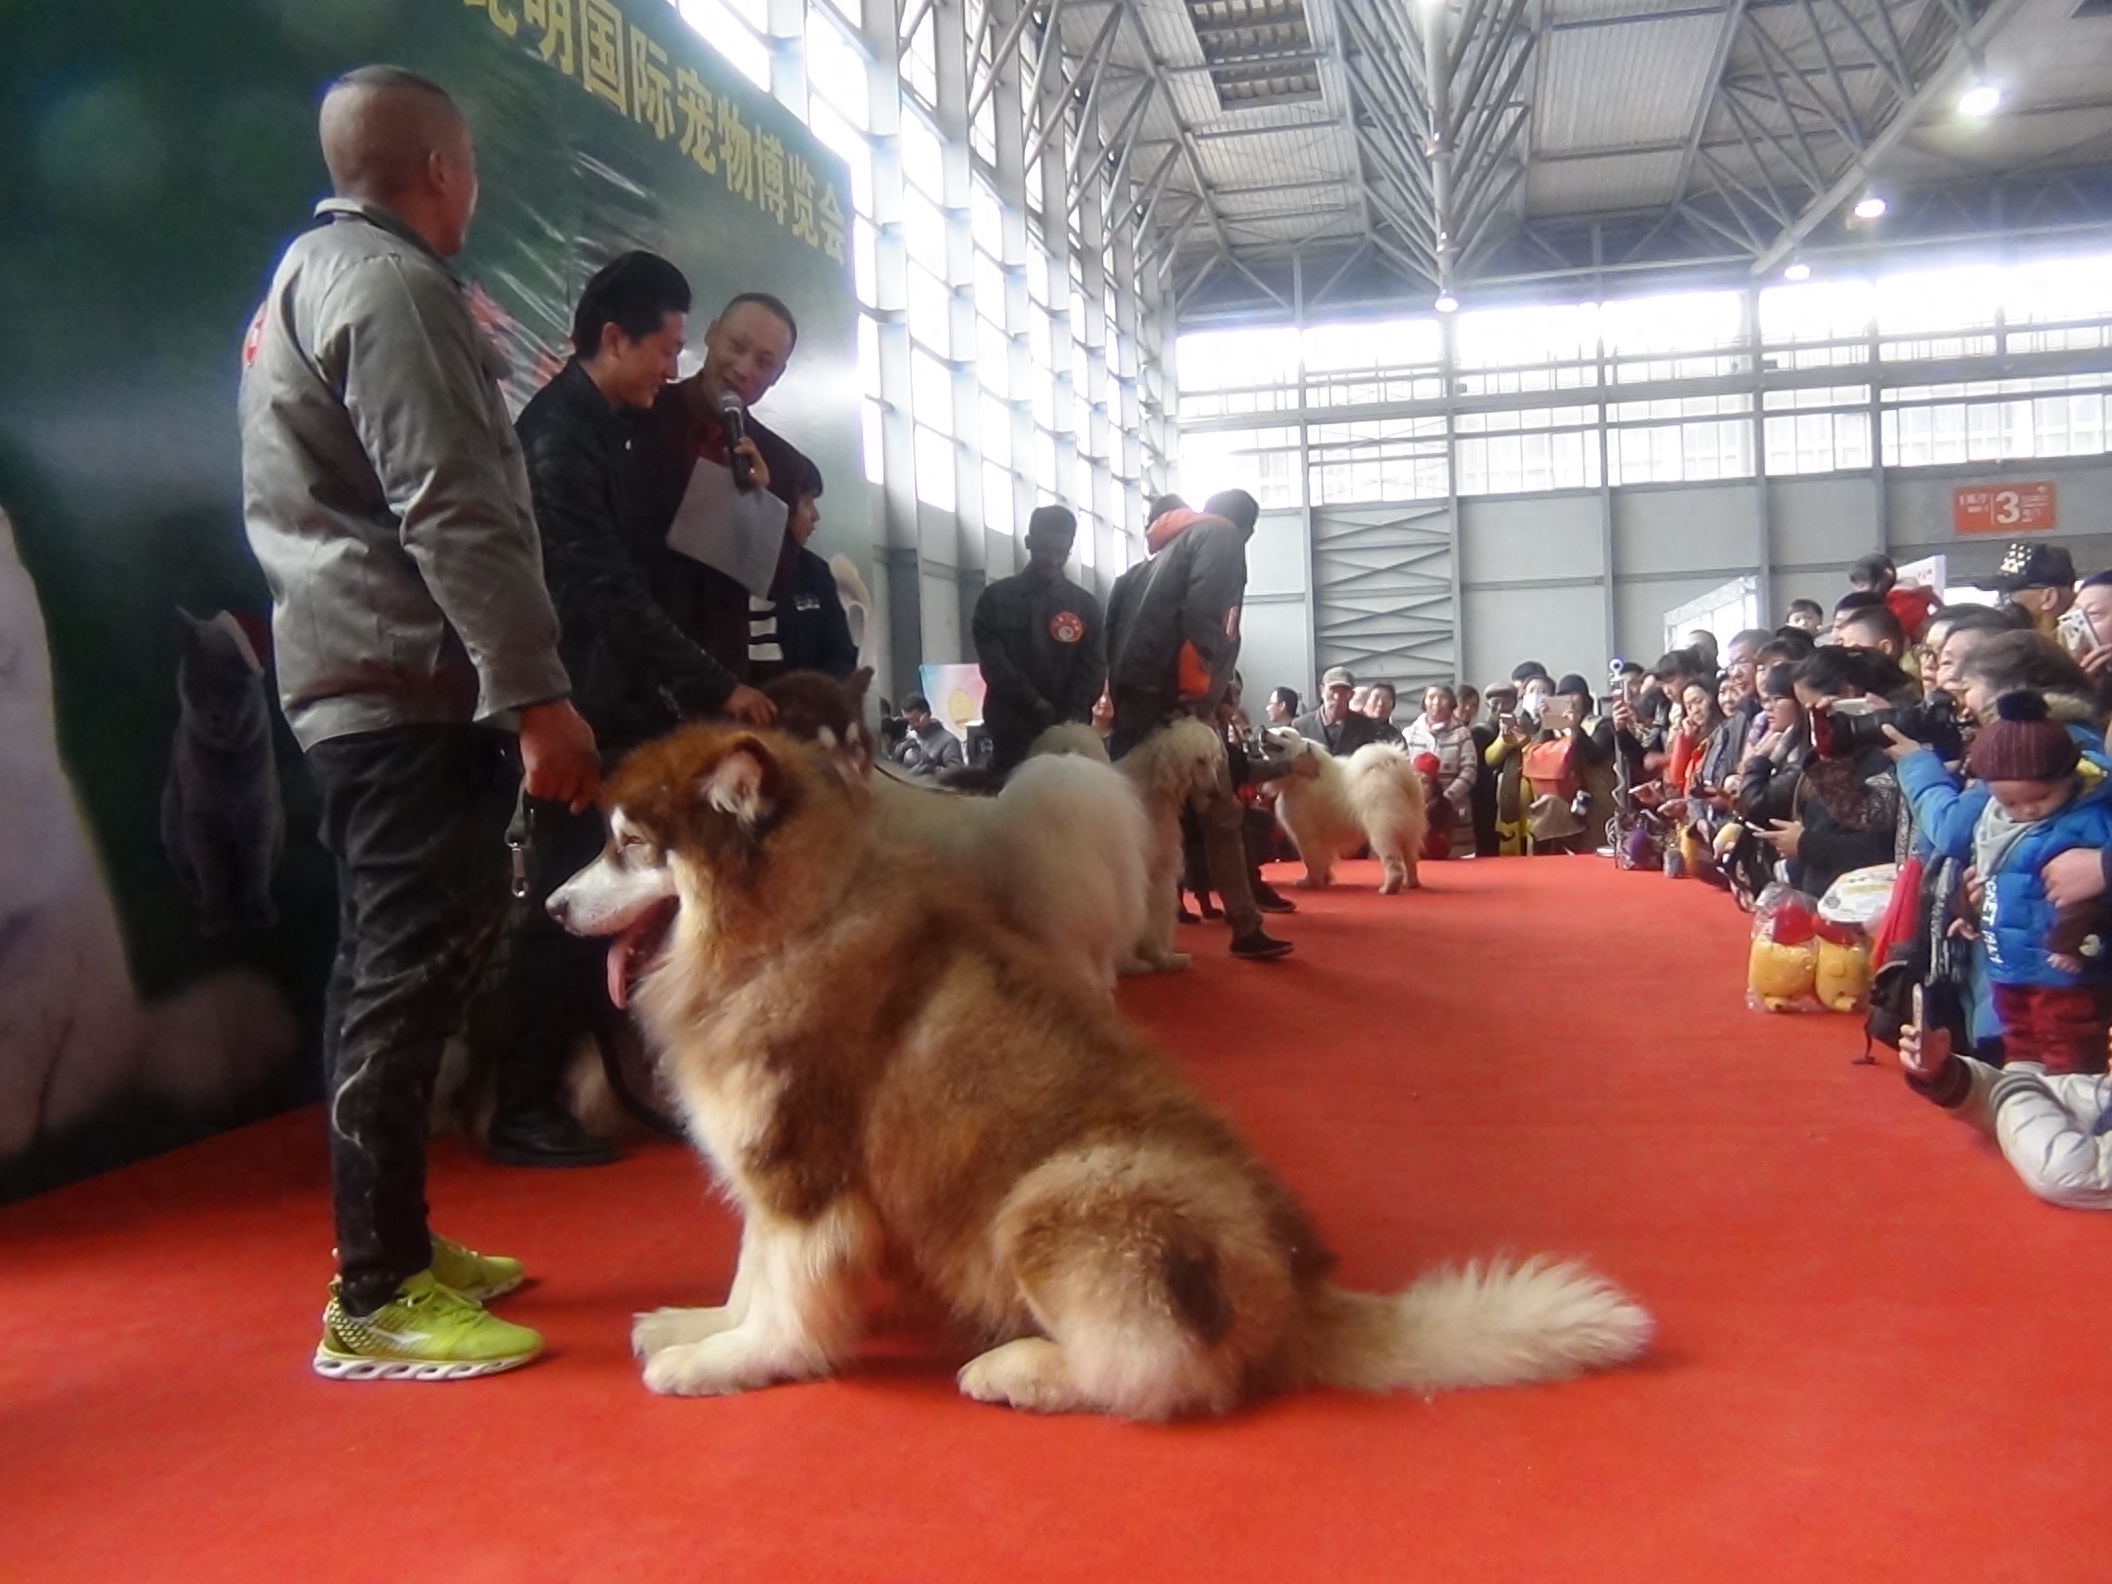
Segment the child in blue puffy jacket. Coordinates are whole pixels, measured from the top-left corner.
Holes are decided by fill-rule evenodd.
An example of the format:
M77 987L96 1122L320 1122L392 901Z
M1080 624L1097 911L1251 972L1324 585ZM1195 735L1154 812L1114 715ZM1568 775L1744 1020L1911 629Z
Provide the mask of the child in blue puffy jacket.
M2112 1022L2112 933L2098 904L2058 910L2047 896L2041 872L2049 859L2068 849L2112 847L2112 788L2095 766L2084 765L2072 736L2049 716L2040 695L2019 691L1998 700L1998 718L1979 732L1966 761L1977 781L1961 790L1935 753L1893 733L1900 786L1936 853L1969 863L1982 888L1979 923L2003 1034L2005 1064L2031 1063L2047 1073L2105 1073Z

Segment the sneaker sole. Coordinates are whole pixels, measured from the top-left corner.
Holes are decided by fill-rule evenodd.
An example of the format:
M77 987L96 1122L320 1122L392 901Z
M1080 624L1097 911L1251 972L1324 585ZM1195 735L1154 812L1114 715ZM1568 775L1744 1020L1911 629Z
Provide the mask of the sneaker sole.
M491 1360L457 1361L376 1358L341 1354L319 1345L312 1362L315 1373L329 1379L365 1381L386 1380L444 1381L474 1378L510 1371L539 1358L541 1349L522 1355Z

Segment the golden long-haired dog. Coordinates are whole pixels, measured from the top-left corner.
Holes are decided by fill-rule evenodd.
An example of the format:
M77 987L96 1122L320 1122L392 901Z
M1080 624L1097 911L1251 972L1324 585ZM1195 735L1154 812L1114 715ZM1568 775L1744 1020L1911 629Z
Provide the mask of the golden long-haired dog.
M867 805L832 766L784 735L697 725L633 753L608 782L609 842L603 856L556 893L551 912L577 933L611 937L610 984L620 1000L629 986L693 1134L744 1218L738 1265L724 1305L641 1314L632 1337L652 1391L701 1396L826 1375L848 1358L862 1331L861 1277L886 1257L991 1344L958 1377L968 1396L1046 1411L1099 1411L1146 1419L1225 1410L1255 1393L1328 1382L1375 1390L1522 1383L1630 1360L1646 1345L1650 1320L1615 1289L1576 1267L1539 1260L1433 1274L1394 1298L1348 1293L1329 1284L1330 1256L1290 1191L1073 976L1054 971L973 892L876 837Z
M1382 895L1420 886L1417 863L1428 831L1425 786L1407 753L1391 744L1369 743L1342 761L1294 731L1280 728L1269 733L1272 743L1291 754L1291 772L1278 782L1277 812L1279 824L1291 836L1306 870L1303 886L1321 888L1331 884L1333 862L1367 845L1383 865Z
M1129 750L1117 766L1129 779L1143 801L1150 823L1145 918L1129 972L1142 973L1186 969L1192 960L1174 947L1182 861L1182 839L1179 821L1183 811L1209 795L1218 779L1227 773L1224 745L1212 729L1195 719L1181 719L1159 729Z

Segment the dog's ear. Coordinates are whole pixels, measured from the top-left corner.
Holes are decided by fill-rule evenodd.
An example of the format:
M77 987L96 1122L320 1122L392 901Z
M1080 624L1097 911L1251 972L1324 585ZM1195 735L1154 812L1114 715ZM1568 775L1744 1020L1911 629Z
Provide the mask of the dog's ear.
M701 802L736 819L742 826L752 828L770 811L770 789L778 767L761 741L753 736L738 739L716 763L696 779L693 790Z
M854 715L862 715L866 697L875 673L873 667L858 667L843 684L844 693Z

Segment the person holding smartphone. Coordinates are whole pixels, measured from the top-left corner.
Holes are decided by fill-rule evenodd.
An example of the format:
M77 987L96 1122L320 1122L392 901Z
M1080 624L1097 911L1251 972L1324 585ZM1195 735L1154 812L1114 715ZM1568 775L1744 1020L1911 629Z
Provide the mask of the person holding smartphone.
M2112 709L2112 572L2102 572L2087 578L2079 585L2069 619L2076 628L2075 657L2094 683L2101 708Z

